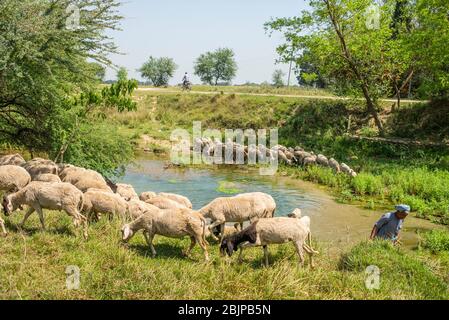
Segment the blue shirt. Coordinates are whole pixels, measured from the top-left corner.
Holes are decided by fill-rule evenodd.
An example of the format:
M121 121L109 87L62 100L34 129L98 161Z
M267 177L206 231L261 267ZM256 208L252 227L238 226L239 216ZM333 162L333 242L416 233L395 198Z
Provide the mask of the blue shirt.
M397 218L395 212L389 212L382 216L379 220L375 225L378 230L376 237L393 241L397 240L398 234L402 227L403 220Z

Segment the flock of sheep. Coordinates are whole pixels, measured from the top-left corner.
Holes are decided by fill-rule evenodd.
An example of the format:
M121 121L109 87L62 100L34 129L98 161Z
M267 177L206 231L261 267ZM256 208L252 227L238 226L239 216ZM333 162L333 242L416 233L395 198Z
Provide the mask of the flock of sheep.
M317 253L311 245L310 217L301 217L301 209L296 209L286 217L274 217L276 203L270 195L259 192L242 194L231 197L221 197L214 200L199 210L193 210L189 199L180 195L169 193L142 192L139 196L131 185L123 184L114 184L95 171L66 164L57 164L49 160L38 158L26 161L18 154L0 157L0 190L5 192L2 203L5 216L9 216L14 212L28 207L19 228L23 227L27 219L33 212L37 212L43 229L45 229L43 209L64 211L73 218L74 227L81 228L84 238L88 238L88 225L97 221L105 214L110 218L117 217L123 222L122 239L125 244L141 229L153 256L157 253L153 245L154 235L160 235L173 238L191 237L191 245L183 254L188 256L193 248L198 243L204 253L205 259L209 260L207 238L219 240L221 254L231 256L235 250L240 249L240 261L243 248L254 246L264 247L265 264L268 264L267 245L289 242L293 242L301 263L304 264L304 251L310 256L310 265L314 266L312 256ZM7 235L4 221L0 216L0 228L3 235ZM243 223L248 221L250 225L243 229ZM233 228L225 224L235 223Z
M213 140L209 138L197 138L192 150L199 150L204 155L211 157L215 156L215 152L222 154L222 150L225 150L226 157L235 161L239 160L242 164L251 160L255 163L257 158L260 162L273 160L276 156L280 163L291 166L301 166L306 167L316 165L331 168L334 172L347 174L349 176L356 177L357 173L345 163L340 163L333 158L329 158L321 154L316 155L313 151L308 152L298 146L294 148L290 147L288 148L282 145L276 145L270 149L261 144L257 145L253 144L246 146L236 143L230 140L224 144L218 139Z

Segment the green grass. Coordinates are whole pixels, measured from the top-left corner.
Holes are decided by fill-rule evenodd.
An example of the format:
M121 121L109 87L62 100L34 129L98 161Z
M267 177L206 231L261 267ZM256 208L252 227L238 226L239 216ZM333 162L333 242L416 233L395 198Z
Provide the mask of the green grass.
M14 225L20 221L21 214L17 214L6 223L11 234L6 238L0 238L1 253L0 258L0 299L448 299L447 265L438 264L431 256L395 248L383 243L364 243L346 251L342 256L331 254L326 247L316 244L321 253L316 259L316 269L299 268L293 246L289 244L269 247L271 267L262 267L263 252L260 248L248 249L244 255L244 264L237 264L235 255L231 260L220 259L217 244L210 245L211 262L205 263L200 249L196 247L191 258L183 258L180 251L188 246L189 241L156 237L155 244L159 256L151 258L142 235L138 234L132 239L127 247L119 245L121 223L117 221L110 222L105 219L90 227L90 238L87 242L74 236L70 219L62 213L46 212L47 231L40 231L37 216L32 216L25 228L26 234L21 234L14 229ZM381 286L379 290L368 290L365 286L365 268L374 263L381 269ZM72 265L79 266L81 273L81 286L79 290L67 290L65 269Z
M446 230L432 230L432 231L425 233L423 237L424 238L423 245L424 247L434 253L444 252L448 252L449 254L449 232Z

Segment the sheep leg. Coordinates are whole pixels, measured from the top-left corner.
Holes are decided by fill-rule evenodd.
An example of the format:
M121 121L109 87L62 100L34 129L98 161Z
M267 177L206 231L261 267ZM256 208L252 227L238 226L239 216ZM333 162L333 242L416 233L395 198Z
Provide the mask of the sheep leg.
M190 237L191 243L189 247L186 251L183 252L183 255L187 257L189 256L191 251L194 247L197 241L195 237L193 236Z
M154 234L150 234L149 232L145 231L144 232L144 236L147 243L151 251L153 257L155 257L157 253L153 245Z
M209 224L209 228L212 238L216 241L220 240L220 239L216 237L213 233L213 229L218 226L225 223L225 221L218 220L214 222L210 225ZM222 231L221 233L223 233Z
M263 247L264 252L264 256L265 266L268 267L269 265L269 254L267 245L266 245L264 246Z
M39 205L36 209L36 211L38 214L41 224L42 230L46 230L44 218L43 212L41 207Z
M5 226L4 221L0 216L0 227L2 231L2 235L5 236L7 235L7 232Z
M195 236L196 241L202 249L204 253L205 259L207 261L209 261L209 255L207 250L207 246L205 242L204 242L202 237L200 236Z
M25 223L29 217L35 210L33 207L30 207L27 212L26 212L22 221L20 225L19 223L19 229L22 229L23 228Z
M67 214L73 218L73 222L75 227L77 228L82 225L83 227L83 236L86 240L88 237L88 225L87 218L81 214L76 210L71 209L67 208L66 210Z
M302 243L299 241L294 243L295 245L296 250L299 257L300 265L303 266L304 266L304 258L303 243Z

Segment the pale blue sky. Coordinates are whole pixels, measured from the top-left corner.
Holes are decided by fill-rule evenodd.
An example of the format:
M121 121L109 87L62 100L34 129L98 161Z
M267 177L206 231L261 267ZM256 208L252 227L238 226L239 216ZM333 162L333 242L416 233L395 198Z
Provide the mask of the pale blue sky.
M122 26L123 31L110 33L124 55L115 55L111 57L114 63L127 68L131 77L141 79L137 70L150 55L172 57L179 67L171 83L179 83L184 72L188 71L194 83L200 83L199 79L193 76L193 65L196 58L202 53L222 47L228 47L234 50L239 69L236 77L233 82L239 84L248 81L254 82L271 81L272 74L275 69L280 68L287 72L289 66L283 65L275 65L276 55L275 48L281 41L281 35L275 34L270 38L263 28L264 22L268 21L273 17L284 17L297 15L306 5L306 0L159 0L123 0L126 1L120 9L121 14L125 16ZM106 79L115 79L115 71L108 70Z

